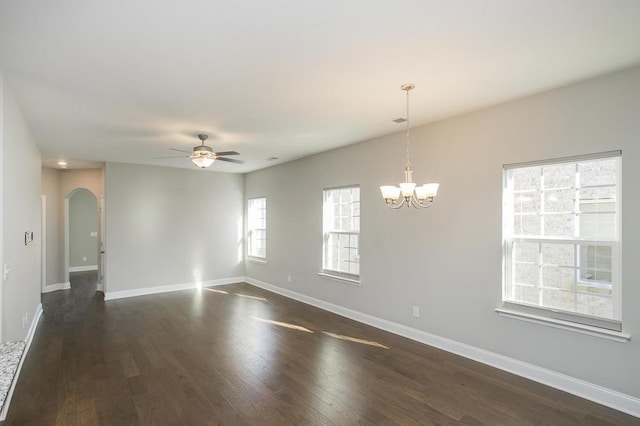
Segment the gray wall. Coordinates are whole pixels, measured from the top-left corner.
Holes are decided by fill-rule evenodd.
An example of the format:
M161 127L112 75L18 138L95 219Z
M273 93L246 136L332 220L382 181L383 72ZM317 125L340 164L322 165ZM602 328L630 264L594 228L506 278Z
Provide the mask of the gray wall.
M63 196L61 190L61 175L60 170L42 167L42 193L46 198L46 254L45 263L46 273L45 277L46 285L65 283L64 272L64 245L63 222L64 218L63 205Z
M26 121L8 86L3 82L0 74L1 97L0 128L2 135L2 204L3 208L2 229L2 260L0 265L8 263L11 270L7 280L2 283L3 327L2 339L6 341L24 339L33 316L40 302L41 272L41 213L41 157L32 137ZM34 231L34 242L28 245L24 244L24 231ZM23 327L23 317L27 314L27 324Z
M106 292L112 292L168 285L182 284L234 277L245 275L242 254L243 175L114 163L107 163L105 172L106 228L105 234L106 258Z
M398 133L246 175L245 198L267 196L267 264L246 262L246 275L261 281L549 369L640 398L640 341L635 333L640 333L640 275L634 260L640 251L640 192L637 187L640 177L640 68L635 68L418 128L412 132L412 160L416 182L438 181L441 185L435 205L429 210L404 209L397 212L386 208L379 192L379 185L401 182L404 163L404 136ZM623 328L634 337L626 344L497 316L493 309L501 305L501 214L502 164L607 151L623 149L622 224ZM352 184L361 184L361 287L318 277L322 256L322 188ZM421 318L411 317L413 304L421 306Z
M98 220L98 201L91 191L84 189L78 189L69 199L69 266L72 267L98 266L98 239L97 234L99 225ZM91 233L95 233L93 237Z

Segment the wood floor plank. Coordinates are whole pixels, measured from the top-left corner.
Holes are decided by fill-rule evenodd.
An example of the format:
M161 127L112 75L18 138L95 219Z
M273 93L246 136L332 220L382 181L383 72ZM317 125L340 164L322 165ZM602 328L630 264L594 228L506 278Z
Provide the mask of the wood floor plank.
M76 425L80 424L123 425L160 425L164 424L213 425L577 425L640 425L639 419L488 366L394 335L243 283L217 287L130 298L104 302L102 294L95 291L95 273L72 273L71 289L43 295L44 312L17 385L5 425Z

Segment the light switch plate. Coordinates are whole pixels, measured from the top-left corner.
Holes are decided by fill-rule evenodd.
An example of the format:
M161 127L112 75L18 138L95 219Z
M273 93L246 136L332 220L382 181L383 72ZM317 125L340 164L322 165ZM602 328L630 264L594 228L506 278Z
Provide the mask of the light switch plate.
M33 231L26 231L25 234L25 245L31 244L33 241L34 235Z

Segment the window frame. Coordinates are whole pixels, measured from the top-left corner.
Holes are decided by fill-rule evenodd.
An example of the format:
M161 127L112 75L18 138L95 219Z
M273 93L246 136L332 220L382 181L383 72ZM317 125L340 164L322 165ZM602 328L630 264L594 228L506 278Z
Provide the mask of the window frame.
M621 269L621 223L622 199L621 194L622 180L622 152L618 150L594 154L522 163L504 164L503 169L502 225L502 262L503 266L502 295L502 309L495 309L499 313L520 314L524 317L548 318L550 322L560 322L570 325L574 323L576 327L602 329L602 333L622 333L621 294L622 290ZM510 209L515 191L509 187L509 174L511 170L532 167L541 167L562 164L574 164L607 159L616 160L615 199L615 235L611 237L593 238L579 237L546 237L542 235L524 236L509 235L509 228L517 215ZM545 306L530 304L515 300L510 294L515 287L513 272L515 263L513 256L513 248L516 243L532 243L539 244L537 266L544 267L541 252L543 244L565 244L574 246L573 264L565 267L574 269L575 286L572 292L577 296L580 292L577 286L582 285L596 287L603 284L596 280L592 281L580 280L581 258L578 254L584 245L599 245L611 247L611 294L612 318L584 314ZM575 196L574 209L570 212L575 215L584 214L579 207L580 200ZM535 287L545 289L544 284L540 281ZM539 206L536 214L544 214ZM583 187L575 187L578 192Z
M334 279L356 285L360 285L360 222L361 214L357 215L358 225L358 231L351 230L347 231L334 229L326 229L325 205L327 201L327 194L333 191L349 189L358 189L358 209L360 213L361 202L360 195L360 185L357 184L324 188L322 202L322 259L321 270L318 275L328 278ZM344 235L355 236L357 239L357 252L358 274L355 274L328 267L327 263L328 261L327 256L329 247L328 243L331 235ZM353 220L355 216L349 216Z
M247 242L246 257L247 259L259 262L266 262L267 256L267 245L266 247L267 239L267 196L258 196L256 197L247 198L247 235L246 233ZM252 228L251 207L251 203L258 200L264 200L264 228ZM260 256L252 253L253 231L264 231L264 256Z

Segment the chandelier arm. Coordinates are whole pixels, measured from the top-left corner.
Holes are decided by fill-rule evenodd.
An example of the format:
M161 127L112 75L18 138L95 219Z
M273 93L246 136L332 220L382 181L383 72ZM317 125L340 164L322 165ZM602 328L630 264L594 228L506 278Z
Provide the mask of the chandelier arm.
M423 203L420 203L418 199L416 198L414 193L414 195L412 195L410 205L417 209L426 208L427 208L431 207L433 203L433 198L431 197L426 198Z
M397 209L401 208L405 204L405 200L403 196L402 198L402 201L398 204L396 204L392 202L388 202L386 203L387 207L393 209Z

